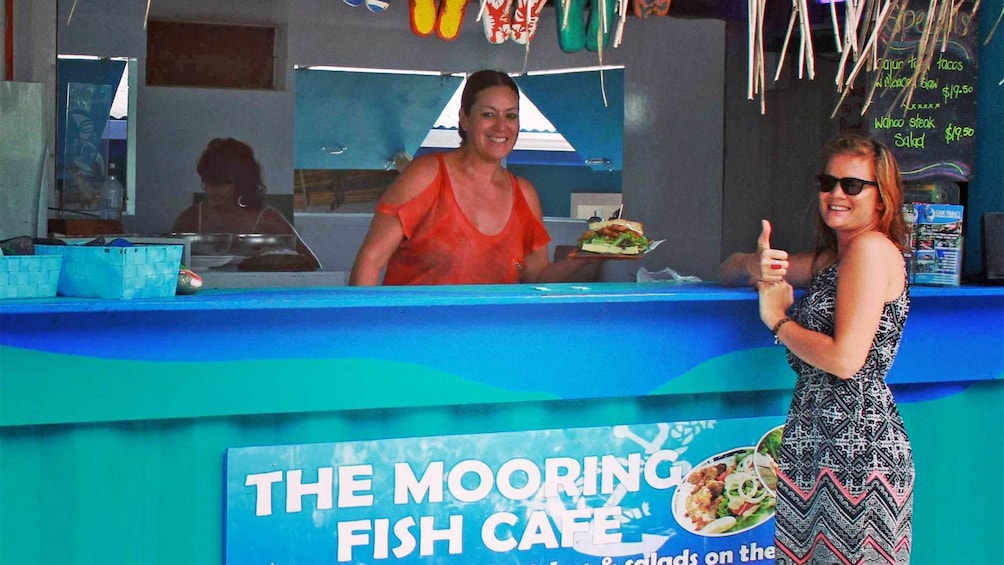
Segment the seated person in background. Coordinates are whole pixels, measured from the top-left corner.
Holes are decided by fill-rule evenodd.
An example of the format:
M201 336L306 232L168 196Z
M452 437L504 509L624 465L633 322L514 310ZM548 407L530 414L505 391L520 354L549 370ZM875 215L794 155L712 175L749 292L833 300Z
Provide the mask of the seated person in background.
M296 261L263 255L256 258L257 267L250 270L315 270L320 268L320 262L279 210L266 205L263 197L267 189L262 182L261 166L255 158L253 150L249 145L232 138L217 138L210 141L197 163L197 168L206 196L204 202L199 202L185 209L176 219L172 231L176 233L295 235L296 239ZM274 269L267 268L269 258L276 259Z
M511 174L501 164L514 147L519 131L519 88L507 74L485 69L469 76L462 94L459 116L460 148L420 157L410 163L382 197L352 269L349 282L353 285L374 285L380 282L380 272L386 268L383 285L427 284L485 284L595 280L601 259L576 258L551 264L548 254L549 236L543 224L541 206L535 189L529 181Z

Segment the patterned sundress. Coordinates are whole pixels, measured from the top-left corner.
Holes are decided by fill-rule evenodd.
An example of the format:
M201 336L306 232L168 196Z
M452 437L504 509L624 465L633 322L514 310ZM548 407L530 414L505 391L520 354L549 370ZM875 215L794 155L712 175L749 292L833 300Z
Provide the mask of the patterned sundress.
M780 472L777 487L776 534L777 564L908 564L910 552L914 468L910 443L893 397L885 379L898 350L910 303L907 288L900 296L884 305L880 325L862 369L851 379L843 380L808 364L788 352L789 363L798 376L780 450ZM807 328L832 336L836 302L837 264L821 269L792 313L793 320Z

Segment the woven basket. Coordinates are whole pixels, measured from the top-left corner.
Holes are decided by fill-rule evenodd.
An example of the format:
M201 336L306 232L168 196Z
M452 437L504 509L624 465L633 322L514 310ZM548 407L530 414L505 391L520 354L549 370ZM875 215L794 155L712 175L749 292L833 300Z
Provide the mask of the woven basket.
M0 299L19 298L43 298L56 296L62 261L62 257L58 255L48 255L39 254L35 255L0 256Z
M175 294L183 250L183 245L134 245L130 247L115 247L75 245L57 246L37 245L36 252L62 255L63 261L57 292L62 296L128 299L171 296Z

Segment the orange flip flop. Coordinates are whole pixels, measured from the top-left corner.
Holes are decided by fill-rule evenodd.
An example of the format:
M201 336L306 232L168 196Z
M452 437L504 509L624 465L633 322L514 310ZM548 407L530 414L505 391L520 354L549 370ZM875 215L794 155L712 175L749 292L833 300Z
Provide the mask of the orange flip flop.
M435 0L409 0L409 7L411 27L414 34L421 37L425 37L431 34L436 27L437 19L437 12Z
M511 25L510 34L513 41L520 44L528 43L533 37L535 33L541 12L547 0L516 0L516 7Z
M465 14L465 10L468 0L440 0L440 6L436 31L438 38L449 41L456 39L460 31L462 22Z

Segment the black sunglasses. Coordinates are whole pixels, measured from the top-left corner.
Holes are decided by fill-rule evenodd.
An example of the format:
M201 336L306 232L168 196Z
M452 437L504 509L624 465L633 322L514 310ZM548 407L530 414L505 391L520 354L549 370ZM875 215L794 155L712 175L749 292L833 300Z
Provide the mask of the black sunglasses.
M830 193L839 183L844 193L849 196L854 196L860 194L866 185L872 185L878 187L877 182L864 180L852 177L848 177L838 178L828 174L818 174L816 179L819 192Z

